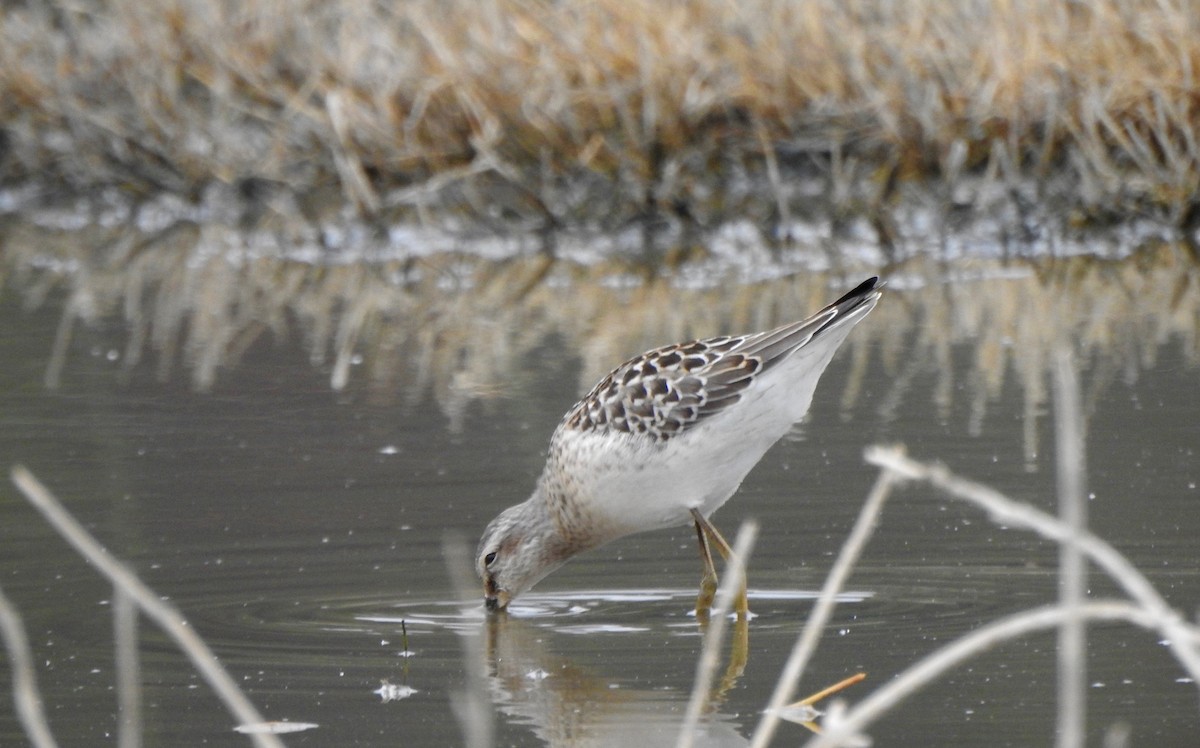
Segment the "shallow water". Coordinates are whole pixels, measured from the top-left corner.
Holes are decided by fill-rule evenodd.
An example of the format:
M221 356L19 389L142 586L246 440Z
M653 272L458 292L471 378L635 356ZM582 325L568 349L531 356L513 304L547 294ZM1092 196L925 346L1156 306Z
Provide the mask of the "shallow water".
M551 430L598 364L550 334L518 356L499 390L449 405L424 383L400 377L390 391L353 374L342 392L330 391L330 365L316 366L296 339L259 339L201 395L180 375L160 383L149 364L121 373L126 329L114 321L75 331L57 390L41 384L60 311L55 303L27 313L10 293L0 303L0 460L27 465L115 553L182 610L267 718L320 725L284 738L289 745L456 745L465 741L454 708L474 671L484 671L499 745L670 745L687 701L701 641L689 608L700 573L691 530L630 537L570 562L498 620L487 620L476 601L459 602L442 553L447 536L472 547L487 519L531 489ZM978 397L988 360L968 338L949 345L947 361L906 359L919 333L892 340L862 331L915 306L922 291L897 284L861 331L861 346L834 359L806 424L774 448L715 520L731 537L742 518L757 517L762 529L751 562L750 662L710 715L706 745L744 745L875 474L861 460L867 444L904 442L914 457L940 460L1017 498L1053 510L1053 426L1045 399L1030 398L1028 376L1009 375L989 398ZM799 690L807 694L861 670L869 679L845 694L855 701L942 643L1006 614L1054 600L1056 548L922 488L906 488L893 496ZM1145 343L1136 365L1108 350L1085 358L1091 527L1140 566L1172 605L1192 616L1200 602L1200 377L1187 340L1165 334ZM0 583L24 615L51 724L63 745L95 745L116 729L109 587L67 548L7 484L0 487ZM915 695L872 730L881 745L1025 745L1050 743L1054 725L1055 639L1049 632L1003 646ZM1089 629L1089 744L1116 722L1130 724L1135 745L1191 745L1200 727L1196 690L1154 634L1115 625ZM141 637L147 744L246 744L189 663L147 622ZM8 706L0 708L0 745L20 744L20 729ZM805 728L784 724L777 745L802 742ZM1092 595L1115 594L1115 586L1093 571ZM865 364L853 398L845 393L857 360Z

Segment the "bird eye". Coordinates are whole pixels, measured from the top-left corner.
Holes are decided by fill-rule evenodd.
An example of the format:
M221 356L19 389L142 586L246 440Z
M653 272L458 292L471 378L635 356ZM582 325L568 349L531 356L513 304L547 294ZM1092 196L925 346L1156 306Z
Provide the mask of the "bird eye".
M494 551L485 555L484 560L485 566L489 566L493 564L498 554Z

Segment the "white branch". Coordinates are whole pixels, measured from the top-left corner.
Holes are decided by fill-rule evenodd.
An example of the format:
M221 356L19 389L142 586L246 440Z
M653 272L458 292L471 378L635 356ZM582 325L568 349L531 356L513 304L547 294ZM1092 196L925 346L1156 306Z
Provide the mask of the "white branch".
M13 696L16 710L25 732L34 748L56 748L57 744L48 726L37 685L32 651L17 609L0 589L0 633L3 637L9 657L13 681Z
M769 743L778 725L780 711L794 696L795 690L809 659L815 651L824 628L832 614L837 598L875 527L884 504L899 476L885 469L879 476L862 508L853 528L843 545L822 589L818 600L795 644L774 691L770 702L753 736L750 748L762 748Z
M177 645L190 660L223 703L242 724L258 724L265 721L256 709L221 665L215 655L173 606L162 600L129 569L115 558L73 518L55 497L25 467L17 466L12 469L12 480L31 503L60 535L98 571L123 590L151 620L155 622ZM261 748L283 748L283 744L276 736L266 733L254 733L249 736Z
M1051 540L1061 543L1074 543L1099 567L1112 577L1155 621L1155 628L1171 643L1170 651L1200 688L1200 649L1196 631L1179 612L1171 608L1140 571L1111 545L1087 531L1077 533L1056 518L1027 504L1017 502L986 486L957 476L942 465L921 463L908 458L900 449L876 447L866 449L866 461L907 479L925 481L953 496L970 502L984 509L995 523L1030 529Z
M828 748L856 740L861 731L897 704L933 682L945 672L967 660L1009 640L1041 630L1060 626L1073 615L1081 615L1085 620L1100 621L1122 620L1150 629L1157 629L1155 617L1144 609L1123 601L1095 601L1075 610L1066 609L1059 605L1036 608L999 619L968 634L923 658L846 712L836 722L826 719L822 725L824 732L807 742L804 748Z
M1086 685L1087 681L1086 628L1082 616L1076 615L1087 598L1087 560L1076 541L1059 545L1059 602L1069 614L1058 634L1057 661L1057 745L1061 748L1083 748L1086 735ZM1053 373L1056 438L1057 488L1060 519L1074 539L1087 530L1087 508L1085 498L1085 448L1077 372L1069 349L1061 345L1056 351Z

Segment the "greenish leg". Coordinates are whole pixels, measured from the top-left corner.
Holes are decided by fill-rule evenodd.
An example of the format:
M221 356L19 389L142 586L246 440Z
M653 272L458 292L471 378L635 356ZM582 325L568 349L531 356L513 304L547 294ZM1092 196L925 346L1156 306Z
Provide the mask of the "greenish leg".
M696 518L695 525L703 568L703 574L697 599L695 609L697 617L702 619L706 618L715 598L718 584L717 574L711 553L707 536L701 523L702 519L697 511L692 510Z
M710 543L715 546L727 565L733 556L732 548L717 529L696 508L691 510L694 519L701 548L701 552L705 565L705 574L697 601L697 613L700 613L702 604L705 611L710 609L716 592L717 578L709 547ZM735 605L735 611L739 619L747 619L749 615L746 578L744 572L739 582L739 590Z

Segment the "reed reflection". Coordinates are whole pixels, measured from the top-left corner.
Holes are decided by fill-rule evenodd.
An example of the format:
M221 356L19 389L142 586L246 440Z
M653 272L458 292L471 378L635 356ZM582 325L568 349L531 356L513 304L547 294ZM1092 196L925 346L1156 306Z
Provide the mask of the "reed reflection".
M1041 451L1035 423L1047 404L1047 368L1056 345L1071 344L1093 374L1084 384L1086 406L1114 379L1135 380L1165 345L1178 345L1188 366L1200 364L1200 265L1188 245L1148 241L1120 261L1086 256L1030 260L962 260L951 266L922 255L886 269L846 268L846 275L779 267L776 280L742 283L737 268L717 269L706 275L663 268L652 278L615 259L584 266L539 254L496 261L447 251L422 257L320 264L285 259L257 250L231 228L182 224L147 238L114 232L87 239L18 225L8 230L3 266L32 306L60 290L65 299L57 339L50 344L46 380L54 386L70 363L70 341L76 327L120 320L125 372L151 365L161 379L182 367L198 390L208 390L254 346L285 336L303 340L312 366L328 370L332 389L359 387L379 401L433 397L454 430L468 405L510 395L553 355L579 358L578 392L630 355L666 342L760 329L812 313L848 278L879 270L889 281L889 304L844 347L852 366L839 394L843 412L856 405L868 366L883 366L891 380L890 391L874 400L880 422L892 423L919 383L933 381L932 405L943 420L957 400L970 404L969 433L980 434L1003 387L1014 381L1023 391L1024 452L1031 465ZM970 360L966 376L953 362Z

